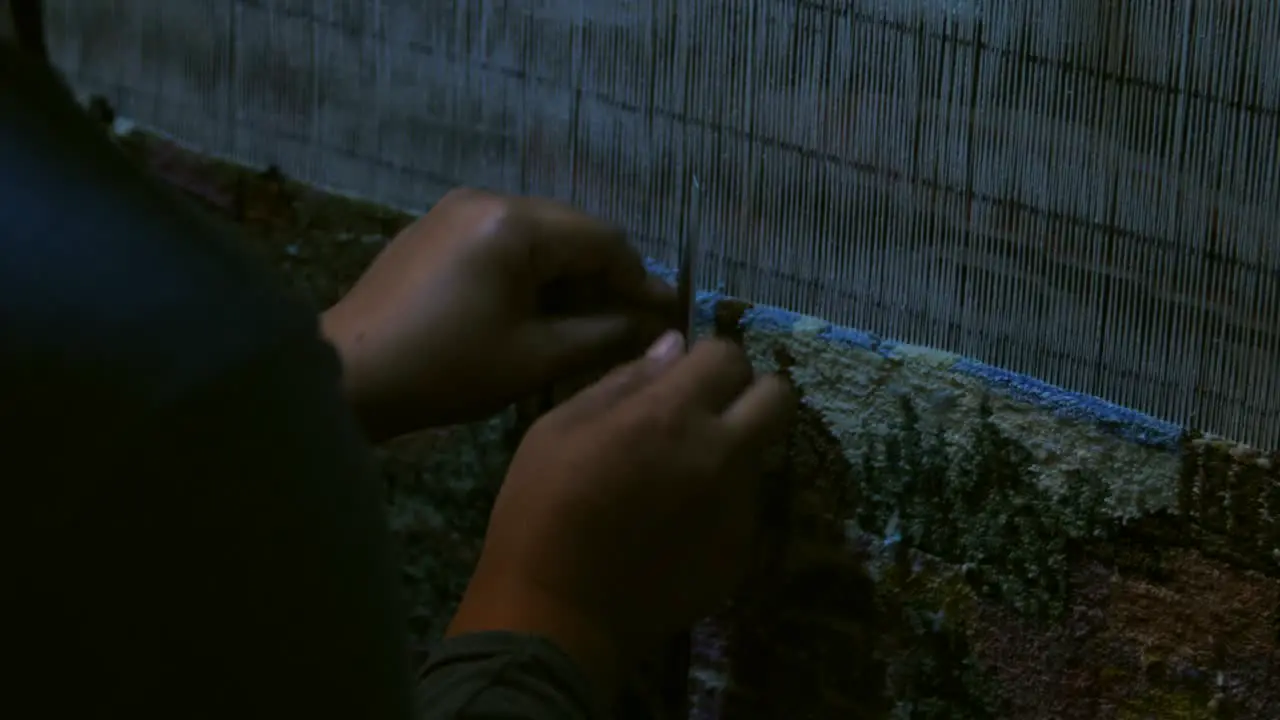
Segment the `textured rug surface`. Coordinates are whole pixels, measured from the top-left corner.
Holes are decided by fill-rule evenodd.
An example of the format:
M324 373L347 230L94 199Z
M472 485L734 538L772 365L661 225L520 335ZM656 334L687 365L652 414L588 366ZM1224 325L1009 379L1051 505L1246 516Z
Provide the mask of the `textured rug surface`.
M1182 430L1132 412L957 357L830 326L822 322L709 294L702 295L702 328L738 338L761 368L784 368L805 398L800 419L773 474L787 492L778 521L776 561L729 610L699 628L693 694L697 718L1048 718L1185 719L1280 718L1280 457ZM253 246L319 307L336 300L408 217L389 209L326 195L272 173L222 165L137 133L119 138L133 155L198 202L242 227ZM404 579L413 600L412 628L420 651L438 636L476 558L490 503L511 452L510 416L423 434L379 451L393 525L406 553Z

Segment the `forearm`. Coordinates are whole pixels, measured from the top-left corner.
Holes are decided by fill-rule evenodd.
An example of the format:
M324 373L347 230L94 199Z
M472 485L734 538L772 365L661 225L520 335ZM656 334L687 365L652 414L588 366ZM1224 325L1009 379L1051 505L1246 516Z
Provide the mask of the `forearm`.
M406 432L403 421L391 415L384 403L377 402L368 389L360 383L358 374L352 371L351 345L359 340L343 320L335 306L319 315L319 326L323 339L330 344L338 355L342 367L341 378L341 392L348 406L367 440L373 444L382 443Z
M608 625L575 608L570 607L536 588L527 587L513 581L519 574L487 566L483 558L446 633L446 639L472 634L501 631L545 638L571 659L583 676L594 704L609 703L616 690L621 672L622 651L618 641L608 629Z

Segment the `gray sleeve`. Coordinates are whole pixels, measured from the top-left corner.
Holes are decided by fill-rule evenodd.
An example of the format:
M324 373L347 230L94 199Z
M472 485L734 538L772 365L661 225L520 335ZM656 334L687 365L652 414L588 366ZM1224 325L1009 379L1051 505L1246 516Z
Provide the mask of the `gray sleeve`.
M453 720L463 718L474 720L553 720L585 719L594 717L587 681L571 659L549 640L529 635L500 632L486 632L460 636L444 641L436 650L423 670L417 693L418 717L424 720Z

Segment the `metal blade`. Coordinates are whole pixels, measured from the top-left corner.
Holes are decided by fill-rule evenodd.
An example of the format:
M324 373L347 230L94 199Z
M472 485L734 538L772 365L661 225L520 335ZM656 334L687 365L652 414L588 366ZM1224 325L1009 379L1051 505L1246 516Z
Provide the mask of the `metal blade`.
M684 236L681 240L679 264L677 279L677 296L681 315L676 329L683 333L687 346L691 345L696 307L696 289L695 285L698 244L700 240L700 206L702 186L694 175L691 188Z
M677 276L677 292L680 315L676 328L684 335L686 347L691 346L696 308L696 265L700 239L700 206L702 187L695 175L692 180L687 214L684 225L685 231L681 239L679 265ZM685 630L671 639L665 649L661 661L663 670L662 685L666 718L686 718L688 713L689 680L692 656L692 632Z

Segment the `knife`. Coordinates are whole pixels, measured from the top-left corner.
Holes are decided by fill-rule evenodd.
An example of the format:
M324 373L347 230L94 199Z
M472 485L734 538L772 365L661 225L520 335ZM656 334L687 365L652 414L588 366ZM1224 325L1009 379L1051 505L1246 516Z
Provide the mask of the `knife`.
M642 698L631 694L640 688L624 689L614 712L622 720L640 719L649 720L687 720L689 704L689 686L692 652L692 633L686 629L669 640L649 666L649 672L641 672L648 679L640 681ZM702 186L695 175L692 181L678 249L677 285L677 314L673 321L673 328L682 333L687 350L691 346L696 308L696 293L695 282L697 254L700 237L700 209ZM534 420L554 407L560 393L553 386L518 404L513 437L515 443Z
M679 315L674 327L683 334L686 350L692 346L696 303L696 266L698 245L700 240L700 206L702 187L695 174L692 180L684 232L680 242L677 276L677 303ZM660 660L661 680L664 710L667 718L683 720L688 717L689 684L692 649L692 631L684 630L669 641Z
M701 185L695 175L692 181L685 232L680 243L679 265L677 275L677 299L680 315L675 328L684 335L687 350L691 345L691 337L696 309L696 293L695 282L697 250L699 240Z

